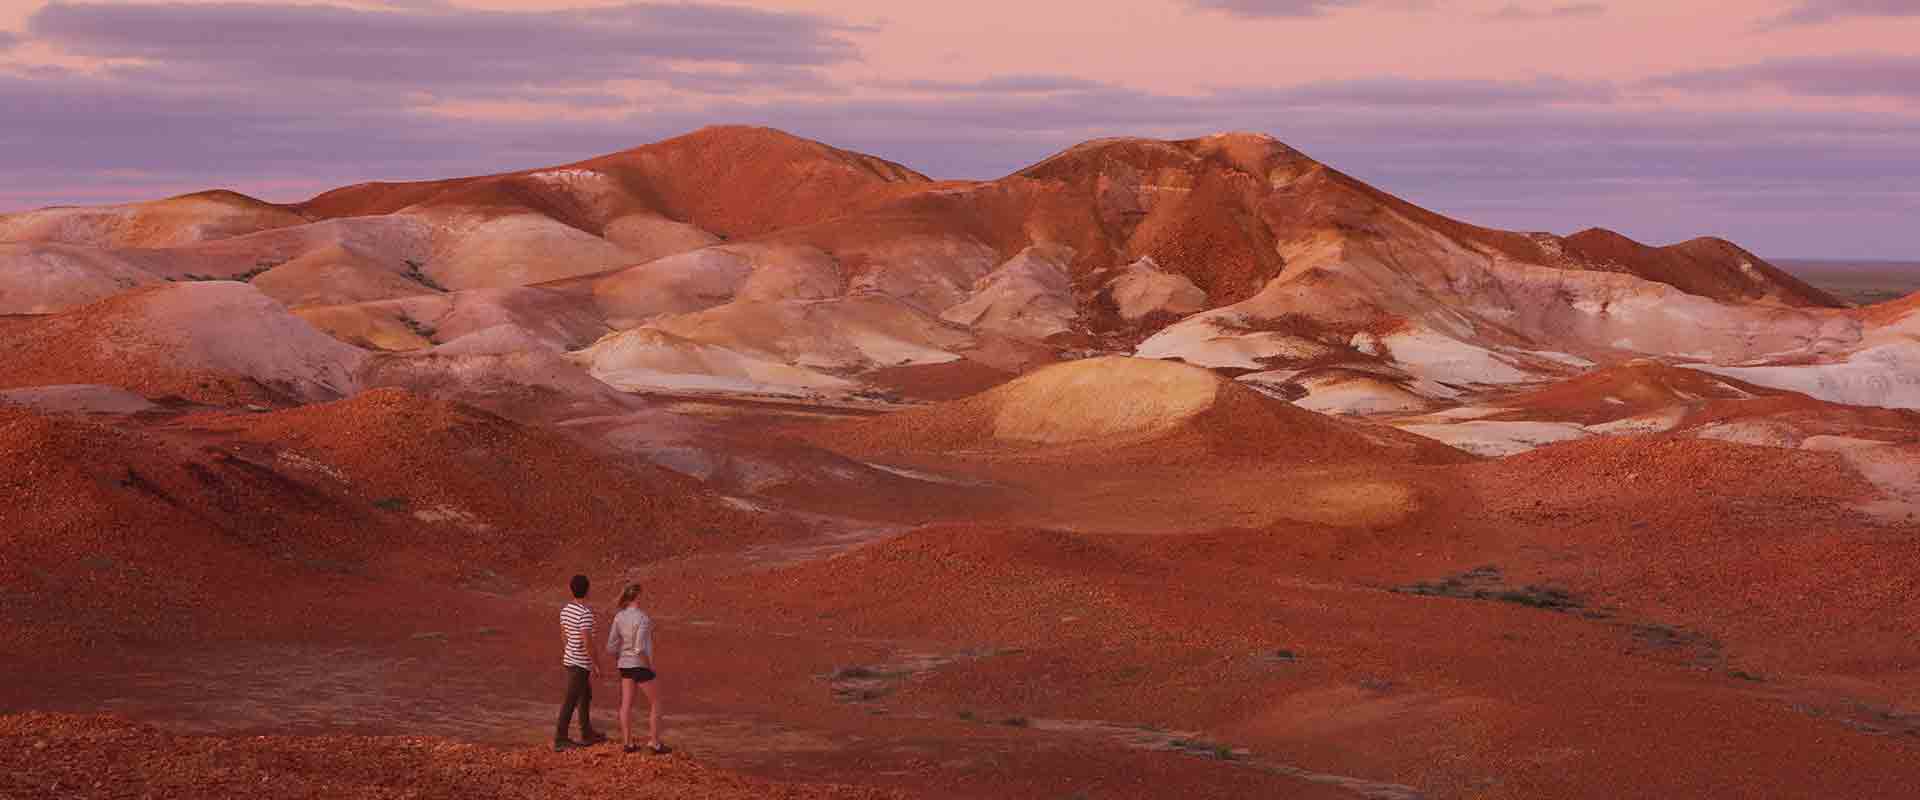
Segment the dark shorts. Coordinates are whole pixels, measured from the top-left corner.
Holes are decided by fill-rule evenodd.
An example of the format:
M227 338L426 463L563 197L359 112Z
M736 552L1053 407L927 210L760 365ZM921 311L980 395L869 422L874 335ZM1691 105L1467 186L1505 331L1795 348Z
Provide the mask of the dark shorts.
M618 671L623 679L632 680L638 683L643 683L651 681L656 678L655 672L649 668L641 667L636 668L622 668Z

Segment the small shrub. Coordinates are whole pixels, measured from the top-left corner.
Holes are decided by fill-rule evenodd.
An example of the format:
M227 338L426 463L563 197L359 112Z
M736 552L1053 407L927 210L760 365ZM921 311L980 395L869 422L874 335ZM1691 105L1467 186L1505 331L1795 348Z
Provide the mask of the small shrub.
M1168 746L1174 749L1191 754L1226 761L1234 760L1238 757L1233 748L1229 745L1203 740L1177 738L1168 742Z
M399 321L416 335L424 339L431 339L438 333L435 328L407 315L402 315Z
M307 568L314 571L345 575L354 575L359 574L360 570L359 566L352 562L335 559L313 558L300 559L298 563Z
M1682 628L1658 623L1647 623L1632 625L1632 635L1638 641L1656 647L1667 648L1700 647L1715 649L1719 647L1718 642L1703 634Z
M1548 587L1529 585L1517 590L1507 590L1496 593L1492 598L1501 601L1536 608L1560 611L1578 609L1581 604L1574 596L1564 590Z
M1582 600L1566 590L1548 586L1530 585L1515 587L1502 585L1503 574L1498 567L1489 565L1475 568L1459 575L1447 577L1435 582L1421 582L1395 588L1396 593L1464 599L1503 602L1558 612L1576 612L1584 610Z
M263 260L256 263L256 267L236 275L233 279L242 282L249 282L261 275L285 263L284 260L277 261L273 260Z
M412 259L404 259L407 269L403 276L424 287L437 292L444 292L449 291L423 272L424 264Z
M377 508L391 512L402 512L406 510L409 504L405 499L397 497L387 497L374 500L373 505Z

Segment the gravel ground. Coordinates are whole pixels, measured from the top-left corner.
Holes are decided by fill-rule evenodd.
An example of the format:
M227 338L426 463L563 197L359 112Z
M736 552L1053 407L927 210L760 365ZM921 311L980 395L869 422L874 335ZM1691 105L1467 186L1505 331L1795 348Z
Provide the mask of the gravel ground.
M367 800L471 800L566 797L627 797L719 800L741 798L878 800L903 796L893 792L832 785L778 784L711 769L680 756L623 755L611 744L562 754L533 749L508 750L424 737L226 737L181 736L111 717L30 713L0 717L0 796L9 800L36 798L152 798L245 797L263 800L306 798L363 798Z

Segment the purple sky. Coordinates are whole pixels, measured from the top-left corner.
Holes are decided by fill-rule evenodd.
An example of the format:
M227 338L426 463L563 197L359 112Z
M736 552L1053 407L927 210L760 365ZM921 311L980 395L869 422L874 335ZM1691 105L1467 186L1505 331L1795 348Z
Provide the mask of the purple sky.
M618 150L716 122L766 124L900 161L937 177L994 178L1084 139L1116 135L1183 137L1225 130L1264 131L1416 203L1484 225L1566 233L1597 224L1658 244L1713 233L1771 256L1920 259L1920 0L978 0L944 4L870 0L625 3L512 0L315 0L307 3L8 0L0 9L0 211L51 204L115 202L223 186L282 201L358 180L438 177L539 166Z

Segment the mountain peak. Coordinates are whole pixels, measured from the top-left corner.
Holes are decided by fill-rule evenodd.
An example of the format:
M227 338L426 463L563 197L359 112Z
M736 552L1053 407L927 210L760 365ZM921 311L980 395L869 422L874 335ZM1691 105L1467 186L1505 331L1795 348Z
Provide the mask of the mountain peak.
M1114 137L1093 139L1062 150L1015 174L1027 178L1058 179L1101 172L1118 164L1136 170L1178 169L1191 170L1210 162L1263 178L1276 167L1316 162L1271 135L1252 132L1222 132L1196 138L1169 140L1134 137Z

